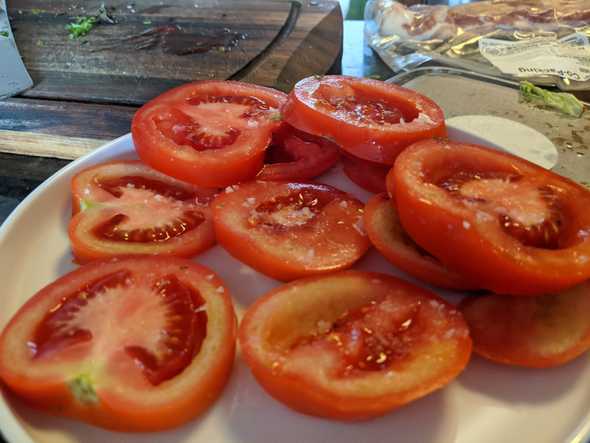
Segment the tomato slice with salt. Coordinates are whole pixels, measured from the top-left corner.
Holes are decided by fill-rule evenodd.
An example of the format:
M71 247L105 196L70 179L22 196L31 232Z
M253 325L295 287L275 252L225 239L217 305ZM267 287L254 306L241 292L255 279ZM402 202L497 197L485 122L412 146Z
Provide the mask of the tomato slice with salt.
M146 104L135 114L132 124L132 134L136 150L141 159L154 168L168 175L200 186L213 187L222 187L253 178L263 166L264 152L270 142L272 131L280 125L279 109L287 97L284 93L268 88L232 81L200 81L181 86L166 92Z
M369 243L362 226L363 204L355 198L335 188L321 184L312 184L257 181L227 188L212 203L214 227L218 242L235 257L246 264L271 277L281 280L290 280L304 276L323 273L348 268L368 250Z
M209 270L188 260L176 258L140 257L93 262L58 279L35 294L12 318L0 337L0 378L11 390L32 405L56 414L68 416L111 429L127 431L151 431L169 428L187 421L206 409L221 392L230 373L234 357L236 321L230 297L222 282Z
M338 146L326 139L308 134L298 130L283 122L278 131L274 133L270 147L266 152L265 164L262 170L257 175L257 180L280 181L302 181L309 180L322 174L335 165L340 157Z
M520 158L483 147L440 140L430 140L414 144L400 155L388 177L388 187L394 196L402 226L419 245L438 258L447 266L476 281L484 288L500 293L519 295L537 295L564 290L590 278L590 191L567 179Z
M391 165L399 153L408 145L422 139L446 136L446 129L442 110L430 99L412 90L376 80L339 76L317 76L303 79L296 84L282 109L283 119L294 127L311 134L332 139L345 150L357 157L373 162Z
M77 174L72 181L73 209L74 215L69 226L69 235L74 255L79 263L85 263L95 259L132 254L159 254L188 257L195 255L213 245L215 240L209 204L216 192L211 189L201 188L169 177L137 161L119 161L96 165Z
M511 365L538 368L552 367L564 364L578 357L590 349L590 283L586 282L559 294L552 294L535 297L511 297L503 295L493 295L466 299L461 303L460 307L470 328L474 343L474 349L476 353L495 362Z
M392 277L382 274L348 271L296 281L275 289L256 301L247 311L241 323L238 338L244 358L258 381L271 396L298 411L311 415L343 420L366 419L384 414L446 385L464 369L471 355L471 341L467 326L460 312L436 295Z
M343 170L347 177L353 182L367 191L374 193L381 193L386 192L386 177L391 167L384 165L367 161L347 154L342 156Z
M443 266L441 262L416 244L408 235L401 226L397 212L391 200L384 194L379 194L370 199L365 208L365 228L371 242L381 254L395 266L410 275L424 282L440 287L450 289L476 289L477 285L465 277Z

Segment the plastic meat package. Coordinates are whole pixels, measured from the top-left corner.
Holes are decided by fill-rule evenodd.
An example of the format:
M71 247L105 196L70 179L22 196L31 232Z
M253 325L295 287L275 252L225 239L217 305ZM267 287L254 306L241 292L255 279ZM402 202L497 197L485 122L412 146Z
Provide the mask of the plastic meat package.
M419 5L407 6L393 0L369 0L365 10L365 35L370 45L394 71L408 70L428 61L491 75L515 79L525 79L543 85L554 85L564 90L577 90L590 89L590 0L490 0L453 6L439 5Z

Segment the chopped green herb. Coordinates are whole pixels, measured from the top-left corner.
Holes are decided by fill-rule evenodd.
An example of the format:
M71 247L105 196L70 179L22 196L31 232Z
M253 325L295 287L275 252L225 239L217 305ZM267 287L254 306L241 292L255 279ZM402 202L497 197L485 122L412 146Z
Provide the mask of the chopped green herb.
M98 24L102 23L115 24L116 22L112 15L114 8L106 6L102 3L96 14L92 16L85 16L77 17L75 22L65 25L71 39L76 39L86 35Z
M75 22L66 25L66 29L69 33L70 39L76 39L81 37L87 35L96 24L97 22L97 18L93 16L86 17L78 17Z
M520 95L523 100L529 102L538 106L551 108L574 117L580 117L584 110L584 105L573 95L569 93L558 92L552 92L536 86L527 81L522 81L520 84Z
M0 31L0 37L8 38L9 36L9 35L8 31Z
M152 23L152 21L150 20L144 20L143 23L145 25L151 25Z
M30 10L33 15L38 15L43 12L43 10L38 8L34 8Z

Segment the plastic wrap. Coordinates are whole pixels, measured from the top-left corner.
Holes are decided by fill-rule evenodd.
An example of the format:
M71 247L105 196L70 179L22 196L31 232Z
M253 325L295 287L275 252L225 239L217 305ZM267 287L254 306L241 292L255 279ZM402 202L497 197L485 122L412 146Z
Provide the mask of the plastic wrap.
M439 5L420 5L406 6L393 0L369 0L365 12L365 33L369 44L395 72L408 70L432 60L441 64L462 68L490 75L524 79L543 85L555 85L564 90L590 89L590 0L490 0L453 6Z

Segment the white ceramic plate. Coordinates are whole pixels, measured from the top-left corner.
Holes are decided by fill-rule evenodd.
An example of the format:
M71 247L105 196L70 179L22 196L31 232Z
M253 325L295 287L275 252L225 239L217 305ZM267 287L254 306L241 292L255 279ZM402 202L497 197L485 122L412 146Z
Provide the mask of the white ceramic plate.
M495 365L475 357L461 376L446 388L382 418L367 422L346 424L308 417L291 411L272 399L259 387L242 361L238 358L231 378L222 396L210 410L200 418L176 430L153 434L122 434L109 432L70 420L52 417L25 407L18 400L4 396L0 400L0 426L5 437L12 443L42 442L47 443L79 442L83 443L184 442L247 442L313 443L318 442L359 443L395 442L412 443L465 443L532 442L538 443L581 442L588 433L588 411L590 407L590 360L585 355L567 366L549 370L526 370ZM103 161L134 157L131 136L124 136L64 168L35 190L9 217L0 230L0 281L2 285L1 328L27 298L53 280L74 268L67 238L67 225L70 213L69 181L81 169ZM238 262L217 246L195 259L214 269L228 284L239 312L277 283ZM367 200L368 194L348 181L338 168L320 179ZM401 275L372 250L356 268Z

